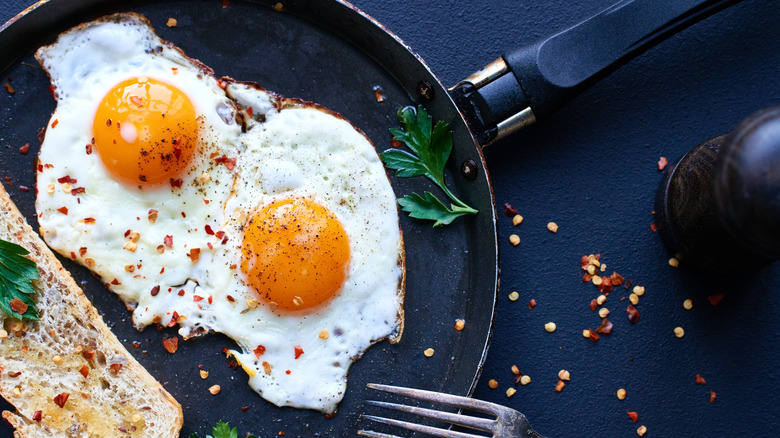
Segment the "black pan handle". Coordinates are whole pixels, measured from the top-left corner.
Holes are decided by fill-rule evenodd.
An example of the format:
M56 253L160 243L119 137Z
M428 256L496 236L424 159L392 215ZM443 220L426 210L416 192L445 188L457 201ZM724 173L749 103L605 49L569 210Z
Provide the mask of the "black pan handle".
M480 143L486 145L539 119L545 118L563 106L588 87L664 39L714 13L741 0L623 0L592 17L566 30L509 53L462 81L452 89L452 94Z

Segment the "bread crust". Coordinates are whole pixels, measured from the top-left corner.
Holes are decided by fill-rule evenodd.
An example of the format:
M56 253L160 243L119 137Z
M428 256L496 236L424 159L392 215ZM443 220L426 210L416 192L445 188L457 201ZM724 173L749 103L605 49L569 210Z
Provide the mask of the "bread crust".
M41 280L32 282L37 294L33 296L41 321L20 321L2 313L0 317L5 332L0 332L0 394L18 409L15 413L4 411L3 416L15 429L15 437L98 437L102 436L131 437L177 437L183 424L181 405L129 353L110 330L70 275L25 220L4 189L0 185L0 238L21 245L31 253L27 256L37 263ZM70 394L61 408L53 398L62 393Z

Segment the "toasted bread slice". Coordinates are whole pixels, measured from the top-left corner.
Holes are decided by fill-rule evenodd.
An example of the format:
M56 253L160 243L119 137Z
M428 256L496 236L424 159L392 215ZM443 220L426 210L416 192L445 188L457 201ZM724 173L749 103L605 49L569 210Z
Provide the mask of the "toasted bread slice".
M3 416L16 430L15 437L177 437L184 421L181 406L128 352L110 330L69 274L26 221L0 185L0 239L19 244L30 252L28 257L37 263L41 279L33 284L40 321L20 321L0 312L4 332L0 330L0 394L17 408L17 412L4 411Z

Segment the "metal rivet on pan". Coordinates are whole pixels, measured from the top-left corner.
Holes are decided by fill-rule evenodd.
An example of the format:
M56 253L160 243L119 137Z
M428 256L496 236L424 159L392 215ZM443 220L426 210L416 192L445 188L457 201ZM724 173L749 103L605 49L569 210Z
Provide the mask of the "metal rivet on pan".
M432 100L435 94L433 86L427 81L422 80L417 83L416 90L417 94L425 100Z
M461 171L464 178L468 181L474 181L477 176L477 166L475 162L471 159L467 159L463 161L461 167Z

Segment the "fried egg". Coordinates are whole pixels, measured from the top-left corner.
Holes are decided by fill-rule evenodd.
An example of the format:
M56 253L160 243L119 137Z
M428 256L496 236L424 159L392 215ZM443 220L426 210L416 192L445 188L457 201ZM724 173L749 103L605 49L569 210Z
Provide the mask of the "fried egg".
M88 267L133 310L133 324L139 329L151 324L175 327L185 339L213 331L232 337L240 347L231 352L249 376L249 385L271 403L333 413L345 392L349 367L370 345L384 339L399 341L403 324L404 253L395 197L375 149L365 135L340 116L312 103L281 97L254 84L216 78L211 70L156 35L148 21L138 14L115 14L65 31L54 44L42 48L35 54L50 76L57 102L39 154L36 207L42 236L58 253Z

